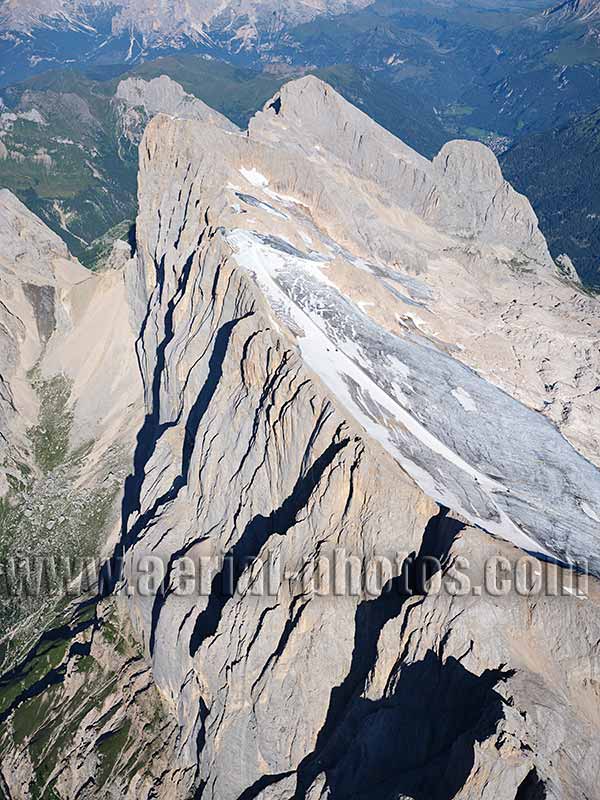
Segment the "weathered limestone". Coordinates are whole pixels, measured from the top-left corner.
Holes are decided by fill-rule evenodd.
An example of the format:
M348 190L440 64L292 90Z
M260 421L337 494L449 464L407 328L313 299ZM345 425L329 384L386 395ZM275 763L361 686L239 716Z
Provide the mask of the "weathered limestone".
M442 173L397 143L397 179L388 180L385 161L393 140L321 84L311 78L288 87L251 126L249 136L228 136L215 128L157 118L141 144L139 255L151 290L148 319L140 345L148 415L131 481L123 545L126 555L124 598L149 553L168 564L165 597L124 599L152 660L155 681L177 704L182 729L180 763L199 768L195 780L211 798L372 796L373 781L383 781L382 797L515 796L522 785L543 783L549 795L576 796L578 781L570 736L597 690L576 710L565 712L562 698L569 670L554 650L539 674L537 663L559 615L582 678L574 692L583 694L597 667L595 587L587 597L544 601L534 623L528 598L411 599L316 598L291 581L269 597L253 595L270 552L294 574L339 545L361 559L412 551L430 554L468 557L479 582L487 554L517 552L470 529L457 536L453 523L434 523L436 507L405 478L403 466L428 493L498 534L551 549L582 546L593 555L597 528L575 498L545 489L574 481L592 505L599 474L545 420L460 365L469 319L446 344L400 321L407 310L434 320L443 308L461 306L461 285L493 267L513 292L526 283L509 262L524 257L534 285L571 295L577 290L559 283L528 204L502 181L491 155L473 146L479 193L455 209L452 198L465 187L445 185L460 168L450 157ZM217 552L231 554L236 597L222 597L217 574L209 598L180 597L175 590L178 562ZM402 750L420 731L415 686L423 687L423 728L443 729L416 742L417 752L399 763L395 735ZM541 700L549 696L563 731L544 741ZM542 448L548 473L538 482L530 460ZM444 153L467 161L467 145L459 143ZM432 713L455 690L462 701ZM578 620L580 639L570 641L571 612ZM513 220L515 243L501 237ZM533 636L529 657L517 643ZM567 542L552 538L563 524Z
M183 119L197 120L211 123L230 131L238 131L237 127L225 117L212 109L199 99L185 92L181 86L166 75L147 81L137 78L129 78L120 82L115 93L115 100L120 110L120 122L124 136L138 145L147 123L156 113L164 113Z

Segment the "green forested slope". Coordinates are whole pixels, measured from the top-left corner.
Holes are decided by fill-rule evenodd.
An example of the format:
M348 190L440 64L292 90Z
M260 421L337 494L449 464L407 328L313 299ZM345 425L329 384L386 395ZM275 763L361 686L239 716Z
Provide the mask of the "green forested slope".
M528 196L540 220L540 226L555 257L563 253L569 255L583 281L589 285L600 287L600 108L597 111L555 131L526 137L515 144L501 159L504 176L521 192Z

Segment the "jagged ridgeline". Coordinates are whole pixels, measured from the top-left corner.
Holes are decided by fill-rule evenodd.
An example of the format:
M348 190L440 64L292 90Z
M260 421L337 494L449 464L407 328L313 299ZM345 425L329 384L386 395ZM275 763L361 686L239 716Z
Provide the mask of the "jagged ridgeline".
M58 70L0 90L0 183L10 190L63 239L73 254L88 268L102 268L110 256L114 240L131 241L137 208L137 149L147 121L158 112L191 119L209 119L217 113L213 107L243 128L251 116L278 90L284 79L191 54L161 58L113 77L109 71ZM371 115L422 153L433 156L448 138L433 110L407 90L392 90L360 69L347 66L322 69L321 74L349 98L361 103Z
M492 152L476 142L449 142L432 162L419 155L314 77L285 84L242 133L215 114L202 120L159 115L149 124L141 144L135 256L124 253L112 271L84 278L71 261L72 280L58 292L54 328L48 324L47 291L19 289L10 303L43 333L27 348L17 334L3 401L5 438L43 478L94 429L89 460L72 483L76 491L113 471L107 455L117 441L129 455L129 471L110 507L115 517L101 590L54 609L42 636L25 635L0 683L0 785L7 798L127 798L443 800L594 797L600 757L598 705L600 459L597 333L600 304L555 266L528 201L505 182ZM482 592L494 557L516 573L524 550L539 554L541 594ZM391 574L371 591L322 585L323 572L339 558L391 565ZM41 452L36 434L58 402L69 411L51 452ZM56 238L37 222L51 273L26 282L50 287L68 255L53 256ZM180 591L183 563L215 566L191 591ZM140 591L139 578L149 557L163 565L158 591ZM50 380L50 400L31 404L28 420L21 420L18 391L43 394ZM460 567L471 591L434 591ZM23 243L4 256L7 270L31 261ZM28 212L8 195L14 237ZM582 584L561 563L575 560L586 575ZM88 346L96 355L95 370L88 368ZM53 352L65 367L59 383Z

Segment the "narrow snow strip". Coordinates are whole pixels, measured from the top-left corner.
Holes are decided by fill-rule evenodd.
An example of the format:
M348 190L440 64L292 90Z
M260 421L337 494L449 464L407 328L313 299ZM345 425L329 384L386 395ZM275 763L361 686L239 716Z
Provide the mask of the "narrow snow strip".
M477 406L475 402L472 398L462 387L458 387L451 392L454 398L458 401L465 411L472 412L477 412L478 410Z
M600 518L590 507L586 502L582 502L581 505L582 511L591 519L596 522L600 523Z

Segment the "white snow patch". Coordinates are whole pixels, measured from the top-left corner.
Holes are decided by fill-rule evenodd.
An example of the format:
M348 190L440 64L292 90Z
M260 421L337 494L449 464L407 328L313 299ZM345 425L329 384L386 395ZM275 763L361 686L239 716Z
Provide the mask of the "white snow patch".
M355 304L360 308L360 310L364 312L367 308L373 307L375 304L372 302L363 301L359 301Z
M461 387L457 387L456 389L453 389L451 393L454 398L458 401L465 411L470 412L477 412L478 410L477 406L475 402L471 396Z
M586 502L582 502L581 505L582 510L588 517L597 522L600 523L600 518L594 511Z
M265 194L271 198L286 205L303 205L303 202L299 199L289 195L283 195L275 192L269 188L265 188Z
M88 161L86 161L86 165L90 170L94 178L97 180L103 181L104 177L92 163Z
M569 594L579 599L589 599L589 597L585 594L580 592L580 591L572 589L572 588L564 586L563 590Z
M243 167L238 170L246 180L252 185L259 188L268 186L269 182L267 178L263 175L255 168L247 169Z

